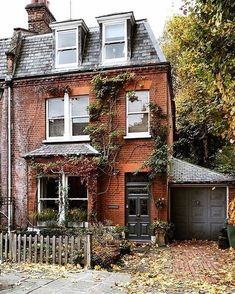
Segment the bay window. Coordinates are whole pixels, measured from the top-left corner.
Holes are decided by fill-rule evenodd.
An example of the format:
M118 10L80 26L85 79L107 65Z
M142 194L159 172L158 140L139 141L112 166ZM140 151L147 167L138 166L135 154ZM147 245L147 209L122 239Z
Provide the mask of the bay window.
M65 221L65 210L68 209L68 211L74 209L78 209L84 212L87 217L88 207L88 195L86 185L82 184L80 178L77 176L72 176L63 174L60 181L58 176L52 176L40 177L38 180L38 211L41 212L46 209L52 209L57 212L59 217L59 221Z

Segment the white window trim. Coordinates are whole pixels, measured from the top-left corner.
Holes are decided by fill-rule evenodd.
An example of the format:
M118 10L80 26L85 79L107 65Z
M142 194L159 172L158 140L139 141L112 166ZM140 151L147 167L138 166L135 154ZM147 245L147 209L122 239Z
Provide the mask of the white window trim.
M127 20L118 20L116 21L108 22L104 22L102 25L103 30L102 31L102 63L105 64L111 64L118 63L122 61L127 61ZM106 59L105 56L105 51L106 53L105 47L106 49L105 40L105 34L106 26L108 26L118 24L123 24L124 22L124 50L125 56L120 58Z
M128 103L129 97L128 99L128 95L126 92L126 134L128 135L124 136L124 139L145 138L151 138L150 131L150 110L148 105L148 111L140 112L132 112L129 114L135 114L148 113L148 132L137 132L129 133L128 130L129 122L128 117L129 111L128 107ZM136 93L141 92L147 92L148 96L148 100L147 104L149 105L150 100L149 91L150 90L139 90L141 91L136 91Z
M41 198L41 179L45 177L42 176L38 177L37 180L37 193L38 207L38 211L39 213L43 211L42 210L41 201L48 200L60 201L59 202L59 206L58 204L59 212L58 210L59 216L59 222L63 222L65 219L65 207L61 205L60 200L60 195L61 195L63 203L65 203L65 191L68 187L68 177L73 176L75 175L65 174L63 172L62 177L62 190L61 192L61 187L59 184L58 191L58 198ZM87 197L85 198L68 198L68 200L72 199L73 200L82 200L87 201L87 205L88 203L88 188L87 190ZM57 177L52 175L47 177ZM78 178L80 177L78 176L77 176Z
M59 201L60 190L60 186L59 185L58 198L41 198L41 179L45 177L42 176L41 176L37 178L37 187L38 195L37 193L38 207L38 212L41 213L42 211L41 201L47 200L58 201ZM48 176L49 177L59 178L58 177L58 176ZM48 177L46 176L44 176L46 177Z
M56 40L56 44L55 61L55 67L58 68L63 68L74 67L78 66L78 27L70 27L72 28L56 30L55 32ZM69 49L76 48L76 61L75 63L59 64L58 53L60 49L58 47L58 34L59 32L74 31L75 29L76 35L76 47L72 47L64 48L65 49Z
M70 100L73 97L69 97L68 93L65 93L63 98L61 97L51 98L52 99L64 99L64 134L63 136L51 137L49 135L49 120L48 116L49 112L49 106L48 106L50 98L49 99L46 100L46 140L42 141L45 143L50 142L58 142L85 141L90 141L90 136L88 135L72 136L72 117L71 113ZM79 95L75 97L84 96L88 96L88 101L89 99L89 95Z

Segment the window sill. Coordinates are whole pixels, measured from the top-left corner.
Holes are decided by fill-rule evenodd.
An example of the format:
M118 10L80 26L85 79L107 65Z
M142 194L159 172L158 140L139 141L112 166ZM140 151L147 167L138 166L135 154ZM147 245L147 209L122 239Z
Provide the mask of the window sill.
M64 143L79 142L88 142L90 141L90 137L89 136L85 137L86 136L79 138L63 138L57 139L59 138L53 139L47 139L42 141L42 143L46 143L44 144L51 143Z
M122 137L125 139L149 139L153 137L150 135L138 135L136 134L135 136L131 135L133 136L127 136L129 135Z

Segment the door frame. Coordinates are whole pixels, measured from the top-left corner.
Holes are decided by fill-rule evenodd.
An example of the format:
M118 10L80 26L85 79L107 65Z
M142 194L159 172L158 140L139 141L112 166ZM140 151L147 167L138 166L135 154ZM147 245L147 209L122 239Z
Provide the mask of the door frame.
M128 228L128 209L129 209L127 205L128 205L128 195L127 191L128 187L138 187L146 185L148 194L149 201L148 201L149 219L149 225L151 225L151 195L150 191L149 182L127 182L126 175L125 176L125 224ZM145 241L149 242L150 240L151 235L149 231L149 239L129 239L132 241L140 241L144 242Z

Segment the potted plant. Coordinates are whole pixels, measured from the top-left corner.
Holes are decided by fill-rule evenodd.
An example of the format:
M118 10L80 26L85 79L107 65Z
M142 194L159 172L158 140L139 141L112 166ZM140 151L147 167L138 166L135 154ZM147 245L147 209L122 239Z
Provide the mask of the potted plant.
M50 208L46 208L40 212L35 213L35 216L37 220L38 225L41 226L55 226L57 223L58 216L58 212L55 210Z
M87 214L85 210L77 208L73 208L75 209L69 209L66 213L66 219L68 227L84 227L84 223L87 219Z
M227 228L228 236L230 247L231 247L235 248L235 197L234 199L230 201L228 208L228 213Z
M125 226L120 225L116 225L115 227L114 225L112 232L113 230L113 235L115 239L125 239L126 235L127 231L128 233L128 228Z
M168 222L163 221L159 220L156 220L151 224L150 228L153 236L155 236L155 244L156 243L160 246L164 246L165 244L165 239L166 233L169 228L169 226ZM154 240L154 238L151 239ZM153 242L154 244L154 241L152 241Z
M165 199L163 198L159 198L155 199L155 205L157 209L163 209L165 205Z

